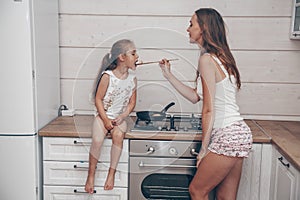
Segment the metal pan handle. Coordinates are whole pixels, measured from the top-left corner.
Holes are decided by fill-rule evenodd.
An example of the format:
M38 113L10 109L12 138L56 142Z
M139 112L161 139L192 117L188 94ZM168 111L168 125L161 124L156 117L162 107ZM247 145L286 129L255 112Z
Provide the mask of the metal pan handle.
M162 109L161 112L162 113L166 113L167 110L171 107L175 105L175 102L172 102L170 103L166 106L164 106L166 107Z

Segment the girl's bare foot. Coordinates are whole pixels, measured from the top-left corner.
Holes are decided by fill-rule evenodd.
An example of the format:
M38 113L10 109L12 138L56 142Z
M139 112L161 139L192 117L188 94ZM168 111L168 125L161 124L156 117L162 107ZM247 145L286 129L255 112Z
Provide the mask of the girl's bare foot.
M115 173L116 171L115 169L109 168L109 170L106 181L104 186L104 190L112 190L114 186Z
M94 193L94 177L88 176L86 182L85 186L85 190L86 192L91 194Z

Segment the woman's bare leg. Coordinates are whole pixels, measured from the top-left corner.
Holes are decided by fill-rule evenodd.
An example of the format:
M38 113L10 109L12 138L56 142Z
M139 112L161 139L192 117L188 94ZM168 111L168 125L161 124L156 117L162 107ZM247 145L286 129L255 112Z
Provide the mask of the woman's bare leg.
M240 158L234 166L229 173L222 182L221 182L217 188L217 199L220 200L227 200L225 199L231 200L235 200L237 195L240 179L242 170L243 162L243 158Z
M114 182L116 169L121 155L123 146L123 142L127 126L126 122L124 121L121 125L117 126L113 129L111 134L112 136L112 144L113 142L111 149L111 159L110 166L107 177L104 187L105 190L112 190L114 186Z
M98 116L96 117L95 117L92 129L92 143L90 148L89 157L89 167L88 174L85 187L85 191L89 193L93 193L94 189L94 185L95 173L97 164L100 154L101 147L105 138L107 131L105 128L103 123L99 116Z
M189 187L189 189L191 196L193 200L208 200L208 196L210 191L216 186L220 183L221 183L234 167L238 162L241 158L231 157L220 155L210 152L203 158L203 159L200 164L194 177Z

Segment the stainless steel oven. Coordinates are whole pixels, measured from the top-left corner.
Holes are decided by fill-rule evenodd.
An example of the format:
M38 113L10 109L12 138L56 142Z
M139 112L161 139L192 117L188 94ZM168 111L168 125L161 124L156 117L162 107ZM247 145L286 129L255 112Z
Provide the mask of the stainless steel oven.
M171 141L149 140L130 140L129 166L130 170L129 179L129 200L159 199L178 200L186 200L190 199L188 188L191 181L196 171L196 152L200 150L201 143L192 141ZM214 199L213 195L210 199Z

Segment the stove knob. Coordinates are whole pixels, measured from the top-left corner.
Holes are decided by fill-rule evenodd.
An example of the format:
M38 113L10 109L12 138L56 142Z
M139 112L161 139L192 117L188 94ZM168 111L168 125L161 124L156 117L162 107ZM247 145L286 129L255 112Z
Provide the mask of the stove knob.
M172 155L177 155L178 153L175 147L170 147L169 149L169 153Z
M179 127L177 125L175 128L175 131L179 131Z
M161 131L162 130L162 126L158 126L158 130Z
M149 154L151 154L155 152L155 148L151 146L150 146L147 151L146 153Z
M194 156L198 156L199 153L197 152L196 151L193 147L191 150L190 148L190 154Z
M188 131L188 128L185 126L183 130L186 131Z

